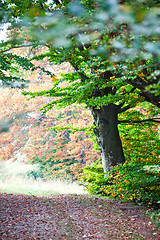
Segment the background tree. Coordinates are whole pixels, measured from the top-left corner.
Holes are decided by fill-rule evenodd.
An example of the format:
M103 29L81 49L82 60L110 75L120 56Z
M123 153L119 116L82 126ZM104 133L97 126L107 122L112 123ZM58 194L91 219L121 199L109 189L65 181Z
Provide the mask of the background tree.
M51 90L32 93L24 93L32 95L30 97L40 96L55 97L52 102L43 107L44 112L49 111L55 104L59 107L63 107L76 102L80 104L84 103L91 111L94 119L95 128L94 129L101 153L104 172L108 172L110 168L125 161L121 142L118 130L118 124L123 122L127 123L139 123L147 121L151 121L158 122L157 114L157 110L149 104L147 106L152 108L151 118L147 119L141 114L135 112L135 107L142 104L147 101L159 107L159 94L158 90L160 70L159 69L159 29L159 23L158 4L153 4L149 1L141 3L137 14L137 6L138 2L131 3L112 1L85 1L75 2L65 1L61 2L57 1L53 1L49 4L45 1L24 1L23 3L6 1L4 8L13 17L12 26L15 27L23 26L31 35L30 41L33 43L38 42L46 46L44 53L33 59L38 60L47 57L52 63L57 64L64 62L69 62L75 71L65 74L59 79L53 78L54 84ZM127 111L127 119L117 119L121 114Z
M21 94L23 90L20 88L2 88L0 90L0 100L1 104L0 117L0 161L16 161L18 164L22 162L26 164L31 163L36 164L37 168L33 171L28 172L29 176L48 178L58 178L74 180L79 178L82 172L84 166L96 161L100 156L99 152L95 150L89 135L83 131L84 129L89 127L92 118L89 111L81 106L69 106L66 108L59 110L55 106L48 114L43 114L39 109L48 102L52 102L52 98L38 97L29 102L26 101L26 97ZM53 86L52 79L48 76L43 74L39 67L37 70L31 72L27 72L27 77L29 81L27 90L32 91L49 90ZM58 66L52 65L52 67L57 76L61 72L68 72L70 69L69 63L65 63ZM58 131L50 128L54 126L65 126L70 124L82 130L80 131L75 131L71 134L69 127L62 131ZM34 63L35 67L41 66L51 68L50 64L45 60ZM14 54L25 54L28 50L28 49L21 48L14 50ZM26 72L23 73L25 77Z

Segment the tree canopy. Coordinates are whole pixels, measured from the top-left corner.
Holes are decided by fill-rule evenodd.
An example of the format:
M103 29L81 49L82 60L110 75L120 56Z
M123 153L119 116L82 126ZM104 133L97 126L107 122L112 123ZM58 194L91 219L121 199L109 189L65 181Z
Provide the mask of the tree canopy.
M1 4L1 23L11 23L10 28L15 28L7 44L1 44L2 53L8 50L3 48L8 44L8 48L17 47L27 40L33 45L40 44L47 46L50 49L48 55L55 56L51 61L60 62L65 60L69 62L70 54L74 60L74 65L80 63L87 66L93 75L100 65L99 74L106 72L117 79L123 85L124 82L137 89L139 89L139 93L148 101L159 106L158 90L159 84L159 33L159 3L156 1L141 1L140 5L138 0L133 3L130 1L106 1L100 0L96 1L48 1L31 1L23 1L23 4L19 1L6 1ZM20 27L31 33L31 37L26 37L24 33L20 36L16 37L16 33ZM97 60L97 66L91 64L92 58ZM14 59L20 64L23 60ZM88 70L81 66L83 72ZM66 54L62 57L65 49ZM77 58L81 56L81 60ZM89 55L90 59L86 59ZM23 64L24 67L28 64Z
M91 110L94 120L95 127L94 131L97 137L98 143L101 150L104 171L109 171L110 167L124 162L124 158L120 139L117 126L120 123L139 123L148 121L157 122L159 121L157 109L160 105L159 97L160 55L160 24L159 5L158 1L133 1L115 1L117 0L78 1L25 1L14 0L1 2L1 23L10 23L11 30L9 40L0 44L1 49L0 54L2 59L1 68L2 81L6 81L5 78L9 76L11 82L17 80L10 73L10 66L15 69L14 61L15 62L27 69L32 69L33 65L27 58L23 59L12 55L7 51L27 44L33 48L38 46L42 48L43 53L30 60L40 60L46 57L52 64L59 64L63 62L69 62L73 70L66 74L62 74L60 78L51 73L53 81L53 88L47 91L36 92L32 93L25 92L24 94L34 97L43 95L53 97L53 101L43 107L43 112L49 111L55 104L59 107L63 107L75 103L84 104ZM150 112L150 116L148 117L136 110L136 106L143 106L146 101L150 103L146 105ZM125 119L122 119L121 113L128 111Z

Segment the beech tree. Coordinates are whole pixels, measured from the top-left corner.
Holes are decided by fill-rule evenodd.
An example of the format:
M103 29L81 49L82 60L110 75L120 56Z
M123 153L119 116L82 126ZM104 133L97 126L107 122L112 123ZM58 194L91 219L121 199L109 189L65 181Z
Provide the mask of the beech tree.
M112 166L123 163L125 160L121 141L118 129L118 124L122 123L129 124L146 122L150 121L155 122L159 121L157 110L160 105L159 97L160 55L159 45L160 27L159 5L158 1L142 1L142 3L129 1L104 0L72 1L43 1L39 0L35 1L3 1L1 22L11 22L12 33L8 42L1 44L1 50L0 54L8 53L11 48L20 47L23 40L31 45L42 48L43 53L30 60L39 60L46 58L53 64L59 64L63 62L69 62L73 71L57 77L52 73L53 88L47 91L35 92L34 93L24 92L24 94L33 97L40 96L53 97L53 101L43 107L43 112L49 111L55 104L59 107L65 107L73 103L84 104L91 111L94 121L94 132L97 138L97 142L101 152L102 162L104 171L108 172ZM147 107L150 111L150 117L148 118L136 111L136 106L142 106L148 101ZM121 119L121 113L127 112L127 119ZM4 19L3 12L8 13Z

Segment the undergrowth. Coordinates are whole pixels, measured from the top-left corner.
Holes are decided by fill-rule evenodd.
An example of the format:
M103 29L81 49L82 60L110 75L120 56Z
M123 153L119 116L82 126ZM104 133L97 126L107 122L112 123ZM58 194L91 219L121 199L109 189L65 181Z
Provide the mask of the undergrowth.
M147 204L151 208L155 206L158 207L160 204L160 177L159 148L159 140L157 134L156 127L153 123L149 125L134 126L124 126L120 128L122 141L123 145L126 162L117 166L112 167L110 171L106 174L104 173L102 165L99 161L89 166L85 166L80 182L84 187L85 185L87 191L92 194L97 194L102 196L106 196L112 198L120 199L124 201L133 201L139 204ZM159 213L157 213L151 217L155 218L159 218Z

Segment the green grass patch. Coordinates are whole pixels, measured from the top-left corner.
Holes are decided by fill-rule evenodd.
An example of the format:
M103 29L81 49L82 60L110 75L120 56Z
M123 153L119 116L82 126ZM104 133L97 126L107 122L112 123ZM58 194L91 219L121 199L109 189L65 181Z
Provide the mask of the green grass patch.
M41 196L60 194L84 194L86 193L83 189L77 182L73 182L63 181L58 179L48 180L47 181L40 178L36 180L32 178L28 178L27 175L28 168L30 169L31 166L23 164L18 163L13 163L9 163L1 164L0 167L0 191L3 192L8 193L23 194Z

